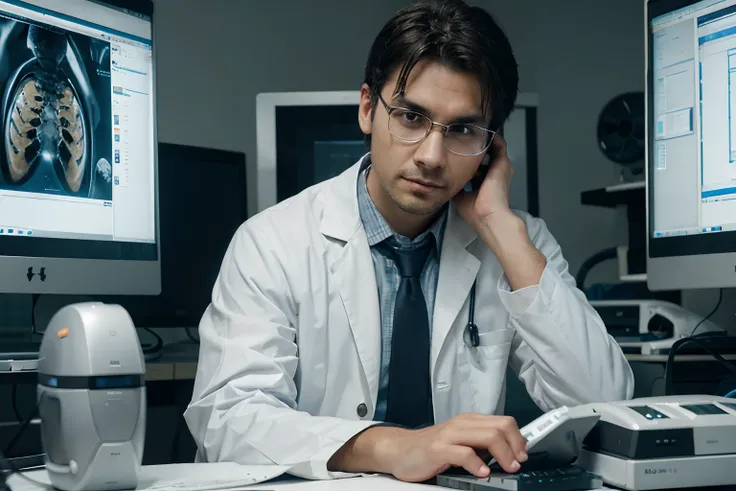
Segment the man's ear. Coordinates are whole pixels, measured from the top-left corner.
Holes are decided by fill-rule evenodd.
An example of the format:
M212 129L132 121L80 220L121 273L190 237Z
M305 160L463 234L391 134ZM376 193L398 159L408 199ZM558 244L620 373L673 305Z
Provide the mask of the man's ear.
M360 129L364 134L368 135L372 133L373 113L374 104L373 103L372 90L367 84L363 84L360 91L359 112L358 116Z

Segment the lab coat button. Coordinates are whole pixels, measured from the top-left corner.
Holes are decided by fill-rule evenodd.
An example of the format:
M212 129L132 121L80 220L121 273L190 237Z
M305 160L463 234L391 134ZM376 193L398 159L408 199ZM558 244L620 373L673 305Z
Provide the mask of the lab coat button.
M359 417L365 417L367 414L367 408L366 404L362 403L357 406L356 410Z

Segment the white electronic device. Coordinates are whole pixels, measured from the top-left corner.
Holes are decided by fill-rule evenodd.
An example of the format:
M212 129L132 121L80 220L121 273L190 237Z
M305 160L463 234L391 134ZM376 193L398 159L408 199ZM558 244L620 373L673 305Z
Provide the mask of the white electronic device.
M645 398L609 403L598 403L581 406L600 415L600 420L585 439L577 465L601 477L605 484L633 491L645 490L728 485L736 483L736 399L705 395L682 395Z
M600 488L603 480L574 464L579 455L584 438L598 422L600 415L585 407L570 408L563 406L548 412L521 428L521 433L527 440L527 448L528 460L522 464L520 471L512 474L506 473L496 464L494 459L490 461L491 475L487 478L478 478L455 469L436 477L438 485L455 489L478 491L500 490L519 491L531 490L538 491L568 491Z
M68 305L54 315L45 331L40 350L37 394L46 469L54 488L65 491L95 491L136 489L142 460L146 419L145 362L136 330L127 312L121 306L93 302Z
M540 416L525 426L520 430L522 435L527 441L527 450L531 451L536 445L540 441L563 423L569 419L569 408L566 406L562 406L546 413Z
M659 300L606 300L589 302L599 314L609 333L618 343L626 354L668 354L671 347L677 340L691 335L697 326L696 335L706 332L723 331L718 325L709 320L703 321L703 317L673 303Z

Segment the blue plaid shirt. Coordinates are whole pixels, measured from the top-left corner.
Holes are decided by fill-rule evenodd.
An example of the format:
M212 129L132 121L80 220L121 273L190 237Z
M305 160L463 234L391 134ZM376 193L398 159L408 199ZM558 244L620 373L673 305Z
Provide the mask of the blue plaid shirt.
M357 189L359 212L371 251L377 283L381 316L381 358L378 396L374 420L383 421L386 415L393 318L396 297L400 282L400 275L393 261L379 252L374 246L385 240L394 248L407 249L418 248L430 239L429 234L434 234L436 247L429 255L420 279L428 310L428 316L431 335L435 298L439 269L439 253L442 243L447 213L444 210L431 227L413 240L393 232L390 226L379 212L368 193L366 179L370 167L367 156L363 169L359 174Z

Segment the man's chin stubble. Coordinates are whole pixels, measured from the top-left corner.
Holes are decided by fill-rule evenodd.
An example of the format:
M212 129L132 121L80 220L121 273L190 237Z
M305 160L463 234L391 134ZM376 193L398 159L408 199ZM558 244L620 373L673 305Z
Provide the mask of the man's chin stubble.
M441 205L437 206L425 206L414 204L409 204L400 202L395 200L395 202L400 209L405 212L409 214L420 216L426 216L431 215L437 212L441 207Z

